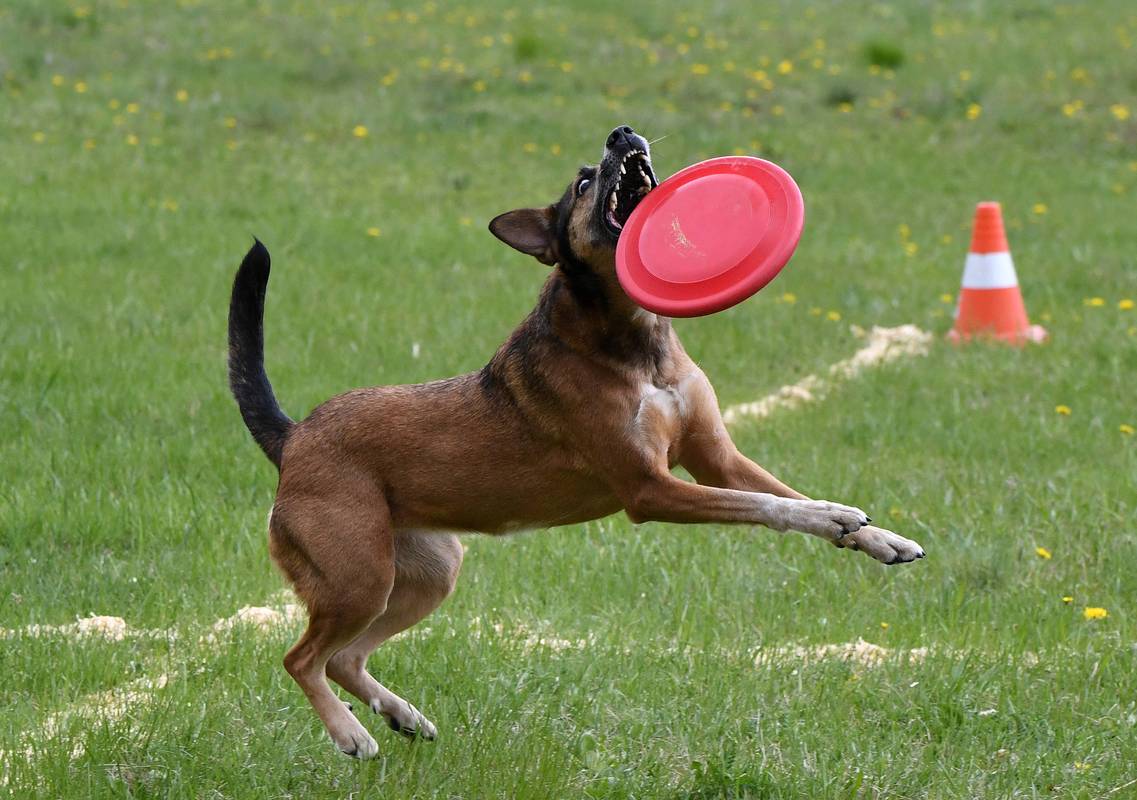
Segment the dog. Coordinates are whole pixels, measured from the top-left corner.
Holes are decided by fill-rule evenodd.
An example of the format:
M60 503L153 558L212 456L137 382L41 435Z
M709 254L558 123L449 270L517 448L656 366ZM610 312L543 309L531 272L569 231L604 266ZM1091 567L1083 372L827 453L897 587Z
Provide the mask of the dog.
M502 242L552 268L535 307L481 371L419 385L362 388L331 398L298 423L286 416L276 400L263 365L263 308L270 267L269 253L258 240L242 261L234 281L229 314L229 384L251 436L280 472L269 524L269 553L308 609L308 628L284 657L284 666L306 695L340 751L359 758L376 757L379 745L328 685L327 677L385 718L392 729L409 737L435 738L437 728L420 711L375 680L364 667L370 653L387 639L425 618L453 591L464 555L457 532L497 534L585 522L623 510L633 522L738 523L807 533L891 565L925 557L919 544L877 526L857 507L808 499L738 452L727 432L711 384L682 346L669 320L636 306L621 289L615 271L615 248L623 225L638 202L657 185L648 142L626 125L608 135L599 165L583 167L553 205L509 211L494 218L488 228ZM684 481L670 471L681 464L697 482Z

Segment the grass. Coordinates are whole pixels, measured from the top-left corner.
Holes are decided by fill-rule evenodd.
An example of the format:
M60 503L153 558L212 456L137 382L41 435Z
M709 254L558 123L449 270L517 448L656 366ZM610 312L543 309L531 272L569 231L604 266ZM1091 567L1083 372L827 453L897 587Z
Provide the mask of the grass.
M117 720L74 714L4 769L14 797L532 797L824 798L1125 797L1136 757L1137 439L1120 428L1136 424L1137 312L1120 301L1137 297L1137 73L1132 66L1137 17L1122 0L1072 6L1016 2L954 8L911 2L771 6L577 3L560 7L247 3L15 2L0 8L0 243L0 464L0 627L65 623L93 613L121 615L135 628L176 628L177 640L0 639L0 750L22 752L26 736L88 696L166 672L170 684ZM338 756L279 661L296 627L199 644L210 623L280 591L263 539L274 473L250 442L224 386L225 316L230 278L253 233L270 245L276 266L267 309L267 362L278 392L293 415L352 385L421 381L479 367L531 305L545 271L502 247L483 228L496 212L552 200L615 124L628 122L652 138L661 175L717 153L753 152L781 162L802 185L809 219L793 265L763 294L726 313L677 325L726 404L753 399L849 355L858 345L849 325L914 323L945 332L976 200L1002 200L1029 311L1051 330L1051 343L1023 350L936 345L929 356L867 373L822 403L737 428L745 451L806 492L856 504L928 548L927 561L893 570L805 538L736 529L630 525L623 517L502 540L472 538L458 592L427 624L375 655L371 669L440 725L438 743L408 746L368 719L382 746L379 760L361 765ZM753 648L847 642L861 637L888 648L931 648L924 661L896 656L875 668L832 660L754 665ZM589 641L586 648L527 647L518 629ZM1085 606L1107 608L1107 619L1084 620Z

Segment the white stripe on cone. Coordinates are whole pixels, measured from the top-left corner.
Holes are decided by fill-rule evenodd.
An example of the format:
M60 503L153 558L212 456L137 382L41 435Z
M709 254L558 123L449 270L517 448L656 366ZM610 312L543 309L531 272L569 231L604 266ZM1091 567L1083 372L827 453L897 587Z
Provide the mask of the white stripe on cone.
M962 284L962 289L995 289L1017 287L1018 281L1010 252L996 252L983 254L967 253Z

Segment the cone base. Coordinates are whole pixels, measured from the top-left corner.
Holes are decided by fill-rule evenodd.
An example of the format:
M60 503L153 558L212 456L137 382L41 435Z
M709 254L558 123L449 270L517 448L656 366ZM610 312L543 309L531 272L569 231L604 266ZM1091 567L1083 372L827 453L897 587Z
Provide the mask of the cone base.
M992 329L984 330L975 330L968 332L962 332L957 329L952 329L946 334L946 338L953 344L960 345L974 340L985 341L998 341L1017 346L1022 346L1028 343L1040 344L1048 340L1049 336L1048 331L1041 325L1029 325L1024 330L1009 332L998 332Z

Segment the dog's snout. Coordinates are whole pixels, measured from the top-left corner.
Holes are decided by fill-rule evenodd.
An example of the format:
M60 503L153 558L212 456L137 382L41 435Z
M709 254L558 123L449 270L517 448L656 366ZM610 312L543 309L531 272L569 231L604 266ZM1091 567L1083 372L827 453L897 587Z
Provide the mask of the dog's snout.
M606 146L611 149L622 143L631 143L631 137L635 135L635 131L628 125L623 125L614 129L607 138Z

